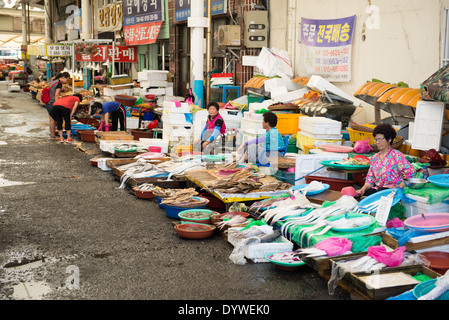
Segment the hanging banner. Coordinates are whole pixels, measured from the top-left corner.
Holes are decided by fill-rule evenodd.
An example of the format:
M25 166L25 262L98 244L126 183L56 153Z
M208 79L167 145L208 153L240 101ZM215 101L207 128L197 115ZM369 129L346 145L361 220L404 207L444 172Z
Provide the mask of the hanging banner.
M331 82L349 82L351 78L352 37L355 24L355 14L354 16L338 19L324 20L301 18L301 56L300 63L302 64L301 69L305 71L305 76L318 75Z
M144 24L154 22L162 22L164 17L163 12L164 9L163 6L164 1L160 0L123 0L123 25L127 26L139 24Z
M155 43L157 39L162 25L162 20L161 22L157 22L142 24L127 26L123 27L124 31L124 35L125 41L127 45L134 45L151 44Z
M83 62L104 62L108 61L108 55L110 60L112 63L114 53L113 52L113 47L110 45L94 45L94 52L91 54L76 54L76 60ZM115 46L115 62L124 62L133 63L137 62L137 47L133 46ZM79 46L75 51L80 48Z
M191 6L190 4L191 0L175 0L175 21L182 21L187 20L190 15ZM211 15L215 15L227 13L227 0L212 0L211 7ZM205 0L205 16L207 16L207 5Z

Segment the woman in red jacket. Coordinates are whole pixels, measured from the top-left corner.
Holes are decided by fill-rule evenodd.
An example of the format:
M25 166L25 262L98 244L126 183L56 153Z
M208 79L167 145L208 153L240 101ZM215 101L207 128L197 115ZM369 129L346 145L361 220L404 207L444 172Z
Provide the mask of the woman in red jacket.
M82 95L78 93L71 96L65 96L55 101L53 105L53 109L56 117L57 127L59 134L59 142L64 144L63 131L63 118L65 123L65 129L67 133L67 143L73 143L73 140L71 136L71 119L75 113L78 106L83 99Z

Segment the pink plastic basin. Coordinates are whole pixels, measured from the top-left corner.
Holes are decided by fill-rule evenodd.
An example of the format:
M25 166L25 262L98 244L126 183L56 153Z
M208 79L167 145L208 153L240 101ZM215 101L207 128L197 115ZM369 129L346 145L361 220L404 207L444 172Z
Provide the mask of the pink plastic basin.
M407 218L404 222L405 226L409 228L423 230L429 232L441 232L449 230L449 213L425 213L423 218L423 215L418 215Z

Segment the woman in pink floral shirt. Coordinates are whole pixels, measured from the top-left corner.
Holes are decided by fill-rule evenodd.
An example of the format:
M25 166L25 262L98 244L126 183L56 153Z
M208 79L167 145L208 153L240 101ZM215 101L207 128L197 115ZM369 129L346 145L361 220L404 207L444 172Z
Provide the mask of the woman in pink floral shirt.
M370 163L370 168L367 174L365 184L357 193L367 196L381 190L389 188L401 188L405 187L403 179L412 177L415 172L413 166L409 163L401 152L391 147L396 135L395 129L389 124L379 124L373 131L374 140L379 150L379 152L372 156Z

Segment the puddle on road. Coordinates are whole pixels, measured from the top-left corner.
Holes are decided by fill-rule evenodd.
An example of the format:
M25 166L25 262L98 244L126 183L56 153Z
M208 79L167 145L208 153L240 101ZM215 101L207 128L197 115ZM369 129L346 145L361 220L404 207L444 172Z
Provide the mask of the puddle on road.
M33 281L25 283L20 283L12 287L14 291L13 294L13 298L20 300L39 300L43 299L44 295L45 295L51 292L51 288L44 282Z
M24 185L33 184L36 182L22 182L10 181L2 178L4 174L0 174L0 187L14 186L19 185Z

